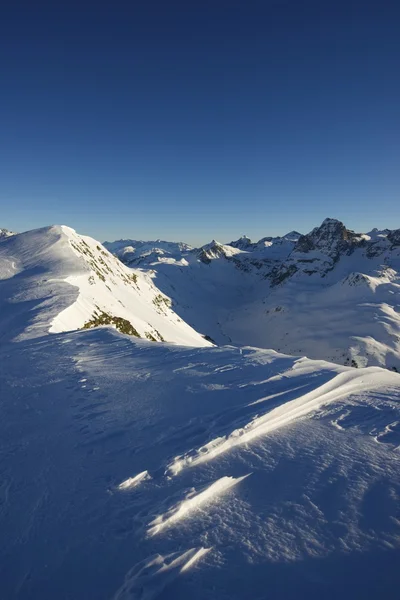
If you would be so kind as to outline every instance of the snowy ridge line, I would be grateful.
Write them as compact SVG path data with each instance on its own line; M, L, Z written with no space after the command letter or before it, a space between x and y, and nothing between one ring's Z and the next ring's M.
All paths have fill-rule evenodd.
M152 478L151 477L147 470L146 470L142 472L133 477L127 479L120 483L117 487L117 489L122 491L130 489L137 486L143 482L144 481L149 480Z
M229 476L224 476L213 483L202 491L198 493L194 490L190 492L184 499L173 506L165 513L158 516L149 524L148 535L153 536L159 533L164 529L174 524L178 521L184 518L204 504L209 503L217 499L221 495L251 475L247 475L237 478Z
M142 562L133 567L127 574L123 585L116 593L113 597L113 600L153 600L159 596L167 586L183 573L195 565L194 564L209 552L212 548L197 547L199 548L192 548L182 553L176 552L164 556L157 554Z
M259 437L277 429L284 427L334 401L338 401L354 392L360 392L377 387L386 380L386 375L379 367L370 367L367 369L353 370L338 374L333 379L312 391L272 410L262 417L255 418L242 428L234 430L229 435L216 438L197 449L193 450L182 456L178 456L167 466L166 474L176 476L184 469L198 465L213 459L226 452L236 447L250 442Z
M165 242L133 245L121 251L122 241L107 245L127 266L138 267L155 278L160 289L172 299L174 308L181 318L219 345L229 344L273 349L288 355L304 355L317 360L321 359L346 366L381 366L400 373L400 230L373 230L368 233L356 233L336 219L328 218L304 236L294 230L282 237L265 237L255 243L245 236L225 245L214 240L200 248L191 250L184 245L174 244L164 248Z

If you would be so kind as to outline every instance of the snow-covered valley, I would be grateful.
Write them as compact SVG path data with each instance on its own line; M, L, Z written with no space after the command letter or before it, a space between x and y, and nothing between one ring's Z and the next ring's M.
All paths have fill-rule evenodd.
M213 243L197 251L180 244L154 252L151 244L133 257L134 269L122 264L99 243L66 227L52 227L4 237L0 242L0 382L2 413L0 424L0 597L7 599L137 600L208 599L356 599L393 597L400 584L400 376L393 368L399 367L399 245L392 233L370 234L369 240L352 242L355 248L322 248L318 232L313 235L314 248L300 254L309 242L295 232L274 242L267 239L249 247L249 240L223 246ZM315 260L318 273L303 273L301 260Z
M400 230L374 230L366 234L356 234L334 219L327 219L306 236L294 231L280 238L265 237L256 244L245 238L224 245L214 241L200 249L191 249L183 245L154 242L144 247L129 239L130 252L125 253L123 241L105 245L129 265L138 267L144 272L151 272L156 285L173 300L173 308L185 321L220 344L229 343L269 348L286 353L324 359L346 365L360 366L377 365L400 371Z

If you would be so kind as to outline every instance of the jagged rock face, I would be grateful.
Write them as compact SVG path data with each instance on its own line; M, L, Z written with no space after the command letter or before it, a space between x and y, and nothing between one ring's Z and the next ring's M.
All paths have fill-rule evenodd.
M282 264L274 268L270 277L272 287L278 285L298 272L308 275L312 275L318 273L323 277L334 265L342 253L351 253L355 246L363 241L361 237L356 235L353 231L347 229L342 222L329 218L324 220L320 226L315 228L308 234L300 236L287 260Z
M392 247L396 247L400 246L400 229L398 229L396 230L390 231L388 235L387 234L387 239L388 239L392 246Z
M242 237L235 241L230 242L229 245L235 248L242 250L250 250L255 247L255 244L253 244L250 238L246 236L242 236Z
M271 274L271 285L275 286L281 283L298 272L308 275L319 274L322 278L332 269L341 256L351 254L357 247L364 247L368 244L366 237L346 228L343 223L335 219L326 218L320 226L315 228L309 233L300 237L287 261L275 268Z
M295 252L300 252L305 253L317 249L332 257L337 254L339 250L349 249L352 245L360 243L361 237L345 227L343 223L337 220L328 218L324 220L321 226L315 228L308 234L300 237L295 248Z
M220 243L214 240L212 242L204 246L199 250L197 255L200 261L206 264L210 263L212 259L223 257L226 257L226 252L225 254L224 247Z

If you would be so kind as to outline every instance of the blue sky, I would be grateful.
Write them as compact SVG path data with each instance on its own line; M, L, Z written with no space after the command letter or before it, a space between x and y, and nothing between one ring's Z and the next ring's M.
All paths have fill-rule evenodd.
M256 239L296 229L306 232L329 216L339 218L353 229L368 230L374 226L400 228L400 77L399 3L392 1L328 0L236 0L104 2L15 2L2 9L0 28L0 226L20 231L53 223L63 223L103 241L122 237L180 239L199 245L214 238L226 241L244 234Z

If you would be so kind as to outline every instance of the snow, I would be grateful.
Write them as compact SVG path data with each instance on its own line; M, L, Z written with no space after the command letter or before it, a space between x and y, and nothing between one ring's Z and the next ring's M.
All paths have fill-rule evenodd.
M164 256L170 259L175 259L185 252L191 251L192 247L186 243L180 242L170 242L161 240L151 241L123 240L119 240L114 242L104 242L105 248L123 260L127 264L137 265L144 261L148 262L156 260Z
M177 552L164 556L158 555L146 561L129 572L123 586L114 596L114 600L132 600L132 598L140 598L140 600L152 600L158 597L167 586L181 574L189 569L210 550L206 548L193 548L182 553Z
M55 226L12 236L1 243L0 250L0 270L3 310L10 313L16 324L16 331L8 320L3 336L37 337L48 331L55 333L81 328L97 314L102 312L127 320L136 330L141 337L150 336L157 340L161 339L185 345L206 346L211 344L177 316L170 306L172 302L155 287L150 274L134 271L126 267L96 241L86 236L80 236L73 229L63 226ZM29 324L17 317L19 309L29 320ZM25 309L28 304L33 305L30 313Z
M146 470L142 472L133 477L131 477L125 480L118 485L118 489L121 490L127 490L131 489L135 487L144 481L151 479L151 477L148 472L147 470Z
M0 596L5 598L66 597L77 599L141 598L248 599L250 582L252 597L264 597L266 587L270 598L321 597L369 598L384 597L400 583L397 566L399 547L398 492L400 488L400 375L376 367L359 370L255 348L193 347L154 343L122 335L110 328L52 334L3 344L0 350L2 405L0 432L2 485L1 492ZM197 461L203 447L218 450ZM183 468L174 474L169 467L180 463ZM377 584L377 568L382 575Z
M316 353L337 343L334 331L347 327L340 340L351 339L353 355L361 361L361 343L371 343L385 360L396 333L398 273L393 255L390 270L376 271L377 258L369 259L358 249L321 284L292 280L274 289L255 272L238 269L234 260L251 253L221 254L206 265L189 251L185 256L186 264L162 263L155 269L132 270L122 265L98 243L67 228L55 226L9 237L0 243L0 381L2 416L0 423L0 598L23 600L65 598L107 600L240 600L267 598L271 600L370 599L394 597L399 586L400 530L400 374L377 366L357 368L250 346L213 346L176 314L186 301L193 306L185 310L210 327L219 321L221 337L229 326L239 329L239 305L244 329L252 322L252 336L266 332L257 307L268 293L282 304L269 314L270 323L305 303L296 323L310 316L310 349L316 338L311 320L327 320ZM163 344L122 334L110 326L80 329L96 307L129 320L142 335L150 325L170 341ZM152 302L160 294L172 298L171 282L181 294L179 306ZM350 315L340 326L343 312L334 308L345 301ZM372 260L376 273L359 267ZM357 338L355 325L366 333ZM355 320L362 307L365 315Z
M267 237L252 245L246 237L233 242L236 247L219 244L215 240L198 251L184 251L171 260L142 257L141 269L151 273L157 286L173 300L175 310L184 320L219 344L227 343L271 348L290 354L305 355L347 365L355 364L360 367L368 365L400 370L400 247L396 241L398 233L387 230L373 231L368 234L356 234L334 219L326 219L321 225L299 239L294 231L281 238Z
M248 477L249 475L236 478L227 476L221 478L205 488L203 491L196 493L196 490L190 491L184 499L173 506L164 514L158 515L150 522L148 530L148 535L152 536L158 534L166 528L171 526L181 519L186 518L194 511L198 510L203 504L208 504Z
M386 375L378 369L371 369L340 373L327 383L308 393L298 396L295 400L287 401L284 405L272 410L262 417L256 417L243 427L234 430L225 436L214 439L188 455L176 458L169 468L169 472L176 476L183 468L194 466L218 457L222 453L230 451L236 446L246 444L260 436L264 436L272 431L286 426L296 419L302 418L311 412L320 409L332 401L336 402L344 396L348 396L353 389L359 393L365 390L372 390L375 386L379 386L381 381L386 379ZM259 399L250 406L277 397L275 396ZM293 368L298 368L297 364Z
M15 233L8 230L4 228L0 228L0 242L3 238L4 239L13 235L15 235Z

